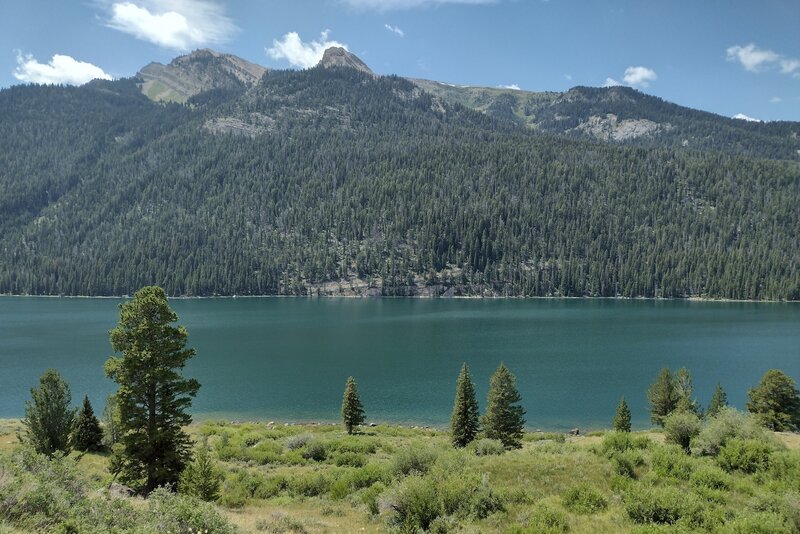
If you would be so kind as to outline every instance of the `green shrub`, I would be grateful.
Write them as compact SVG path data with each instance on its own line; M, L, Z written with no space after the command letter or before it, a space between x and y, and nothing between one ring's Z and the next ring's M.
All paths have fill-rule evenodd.
M733 520L726 524L721 530L724 534L791 534L795 532L785 518L777 514L770 512L745 512L740 514Z
M263 518L256 521L255 530L272 534L307 534L307 530L301 522L282 513L273 513L271 520Z
M698 487L707 488L717 490L725 490L729 488L728 476L721 469L711 466L704 466L693 471L690 476L690 480L692 484Z
M654 449L651 458L651 464L652 472L659 477L664 478L674 478L682 480L688 480L693 470L691 461L680 447L672 445L664 445Z
M506 531L507 534L557 534L564 533L569 531L569 523L564 513L556 509L551 506L542 504L534 508L529 517L526 527L515 526Z
M300 449L306 446L313 438L308 434L300 434L298 435L290 436L286 441L286 448L290 450L295 450Z
M699 418L695 413L683 411L679 411L671 414L664 418L664 430L667 443L673 443L682 447L687 454L690 450L691 440L700 433L701 423Z
M601 445L601 450L603 454L608 455L614 452L623 452L632 448L633 448L633 439L630 433L626 432L608 432L605 436Z
M153 527L152 531L165 532L210 532L222 534L232 533L235 531L232 525L211 505L193 497L175 494L164 488L159 488L149 495L147 501L147 511L148 523Z
M330 493L332 498L337 499L343 498L350 494L363 488L369 487L376 483L387 479L386 471L383 467L377 464L369 464L360 468L345 469L338 472L335 480L330 483Z
M431 478L417 475L411 475L406 478L395 493L392 508L395 514L392 522L405 531L411 531L418 529L427 530L435 519L440 516L442 512L438 497L436 481Z
M238 508L244 506L248 500L255 497L265 482L263 477L247 470L235 470L228 473L222 485L219 501L221 505L231 508Z
M783 484L796 492L800 492L800 450L793 450L791 451L778 451L772 454L769 462L770 466L770 476L775 480Z
M756 440L748 440L737 438L729 439L725 446L721 448L716 460L722 468L728 472L739 471L746 473L752 473L765 470L769 468L770 459L773 449L769 444Z
M731 407L722 407L716 416L710 418L706 423L693 443L693 447L699 454L716 456L729 440L735 438L755 440L771 443L774 438L761 427L753 416L741 412Z
M365 436L354 437L356 436L346 436L339 439L333 440L326 444L328 450L332 451L356 453L361 454L374 454L377 450L379 443L376 439Z
M583 514L592 514L606 509L608 504L604 495L595 487L585 484L579 484L567 490L562 499L563 504L565 508L574 513Z
M303 458L313 460L319 462L324 461L327 457L327 452L325 444L319 441L312 441L306 444L305 450L302 454Z
M364 455L360 453L347 451L343 452L335 451L332 456L333 463L337 466L362 467L366 464L366 459Z
M395 477L401 477L413 474L424 474L428 472L437 458L437 452L427 448L408 447L398 451L392 460L391 471Z
M494 440L486 438L483 438L472 442L468 447L468 450L472 451L475 455L479 456L500 455L504 453L505 449L502 443L498 440Z
M693 505L691 497L677 488L670 487L656 488L650 488L634 487L624 495L624 504L627 514L634 522L643 524L645 523L674 524L682 518L692 512Z
M636 478L635 465L629 453L633 451L628 450L624 452L615 451L611 455L611 463L615 473L621 476L631 479Z
M376 482L375 484L365 489L361 495L361 502L365 504L370 514L376 515L380 512L379 499L380 495L386 490L386 486L380 482Z
M316 473L315 472L298 475L288 479L288 491L293 495L297 496L312 497L321 495L329 491L330 485L329 480L321 473Z
M225 475L220 468L216 466L209 454L208 448L202 447L196 452L193 462L188 465L181 475L179 483L179 491L184 494L191 495L206 501L216 501L219 497L221 483Z

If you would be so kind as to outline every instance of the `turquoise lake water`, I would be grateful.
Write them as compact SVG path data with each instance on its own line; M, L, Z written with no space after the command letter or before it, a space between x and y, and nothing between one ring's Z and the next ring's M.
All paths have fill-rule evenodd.
M501 360L516 374L530 428L555 429L608 427L621 395L628 399L636 428L649 427L645 390L662 366L690 368L698 400L706 406L717 380L722 383L732 404L743 409L748 391L768 369L778 368L800 381L800 304L578 299L488 300L229 298L221 299L179 299L171 301L198 352L185 371L203 384L191 410L196 416L244 420L337 421L346 376L355 375L369 421L445 426L449 419L457 374L463 361L470 365L483 409L489 376ZM88 393L98 413L115 385L103 375L102 365L111 352L107 332L117 323L119 299L1 297L0 302L0 417L19 417L40 374L49 366L58 369L70 382L75 404Z

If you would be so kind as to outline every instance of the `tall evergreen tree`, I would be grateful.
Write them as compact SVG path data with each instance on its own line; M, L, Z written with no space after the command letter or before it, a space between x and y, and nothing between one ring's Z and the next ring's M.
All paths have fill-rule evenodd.
M40 387L31 389L31 400L25 403L25 417L22 421L24 429L24 440L31 444L36 451L44 454L51 455L58 451L66 453L70 452L70 436L76 410L70 408L71 400L71 391L68 383L55 369L47 369L40 378Z
M766 372L758 385L748 391L749 400L746 405L748 410L753 413L763 426L775 431L790 431L800 429L800 393L796 387L795 381L780 370L773 369Z
M500 440L506 448L520 448L525 420L524 416L525 412L524 407L515 404L521 402L521 397L517 389L515 377L502 362L490 379L490 386L487 398L486 412L482 418L482 422L487 438Z
M615 416L612 423L613 429L618 432L631 432L631 412L623 396L615 412Z
M474 440L479 430L479 410L474 387L468 367L465 362L457 379L455 400L451 420L451 439L454 446L463 447Z
M103 433L98 420L94 413L93 409L87 395L85 395L82 408L77 415L74 426L73 435L73 442L75 450L95 452L101 449L102 445Z
M679 411L691 412L697 414L700 410L699 405L693 396L693 387L691 375L688 369L684 368L680 368L674 375L674 381L676 394L678 399L676 404L675 409Z
M188 335L186 328L171 325L178 320L177 314L171 309L162 288L149 285L137 291L133 299L120 305L120 318L117 327L110 331L111 345L122 356L109 358L105 366L106 374L120 385L116 394L119 410L122 447L118 449L120 457L111 460L123 481L136 486L146 494L162 484L173 488L191 456L190 439L182 429L192 421L187 411L200 386L195 379L186 379L181 373L188 360L196 354L194 349L185 347Z
M111 395L107 396L106 405L102 414L103 422L103 429L104 435L103 440L103 444L109 448L109 449L121 439L120 416L119 404L116 395Z
M663 426L664 422L664 418L674 411L677 406L679 398L675 383L675 379L671 371L665 367L659 373L655 381L649 388L647 394L650 407L651 417L651 421L659 426Z
M351 375L347 380L343 396L343 400L341 410L341 415L348 434L352 434L355 427L362 424L365 419L364 409L358 394L356 381Z
M715 389L708 407L706 414L709 417L713 417L717 415L722 408L728 405L726 392L725 392L720 383L718 383Z

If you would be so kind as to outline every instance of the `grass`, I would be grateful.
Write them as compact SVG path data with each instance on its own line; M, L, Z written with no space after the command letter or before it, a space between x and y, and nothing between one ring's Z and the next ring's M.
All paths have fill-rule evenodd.
M208 421L188 427L195 441L206 443L225 474L218 509L240 532L311 533L411 531L417 524L438 532L483 532L490 533L556 531L617 533L662 527L652 521L674 523L674 528L690 531L721 532L763 524L778 532L800 531L800 440L797 434L778 433L773 467L760 467L757 472L725 471L715 457L687 455L664 442L661 432L634 432L631 449L619 450L626 442L603 435L567 437L558 434L528 433L521 448L496 455L476 455L472 449L453 450L446 432L384 425L365 429L361 435L347 436L340 427L325 425L278 426L261 423L232 423ZM100 488L111 482L105 454L70 454L90 486ZM20 445L16 437L19 422L0 420L0 458L12 454ZM629 478L620 474L616 466L622 456L630 463ZM18 532L13 525L0 519L0 534Z

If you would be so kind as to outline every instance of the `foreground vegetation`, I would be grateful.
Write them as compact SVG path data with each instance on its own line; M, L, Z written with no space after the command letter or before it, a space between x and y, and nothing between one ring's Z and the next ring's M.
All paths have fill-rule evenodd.
M285 425L207 421L186 429L210 461L203 479L219 482L215 505L194 496L197 485L181 484L177 495L158 489L146 499L115 494L107 489L113 480L105 453L73 453L51 459L31 452L14 437L18 426L10 422L0 427L0 532L197 532L268 532L272 533L361 532L662 532L800 532L800 435L766 432L744 415L726 407L693 441L690 454L667 442L661 432L617 433L566 438L563 434L524 433L521 449L505 450L499 442L480 438L465 448L452 448L449 432L386 426L363 428L360 434L348 435L340 425Z

